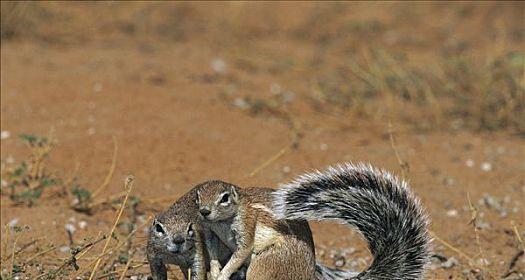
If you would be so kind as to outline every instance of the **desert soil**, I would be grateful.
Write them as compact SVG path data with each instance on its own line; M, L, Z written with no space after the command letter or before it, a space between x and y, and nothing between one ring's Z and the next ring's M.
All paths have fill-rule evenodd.
M457 263L449 267L434 259L427 279L474 279L476 267L482 267L486 279L505 274L512 258L519 250L513 224L523 238L525 227L525 145L524 139L505 131L488 133L469 130L453 131L437 129L421 131L398 121L390 122L348 113L318 113L296 94L287 109L292 122L273 113L250 114L237 96L248 94L270 97L278 90L308 91L311 82L303 78L310 74L307 66L299 64L281 71L272 71L273 61L290 55L299 61L315 56L316 48L293 40L277 41L266 37L257 41L251 54L233 52L231 48L216 46L199 37L174 43L122 40L109 43L94 42L71 45L54 45L39 41L23 40L1 41L1 128L11 134L1 141L1 165L15 164L29 157L29 151L16 135L23 134L48 135L51 130L58 142L49 157L48 168L64 178L77 175L82 186L93 191L103 182L111 163L114 136L118 147L116 170L102 196L108 196L122 191L125 175L132 173L136 178L132 194L143 201L140 210L141 221L168 207L172 201L198 183L211 179L220 179L243 186L277 186L304 172L342 162L367 162L405 177L426 208L430 218L435 252L447 258L455 258ZM11 222L31 228L17 241L21 244L42 236L41 244L53 243L58 247L69 246L65 224L75 224L74 242L109 231L117 210L107 207L90 216L69 209L70 201L57 197L45 197L31 207L15 205L2 194L1 225ZM330 265L363 270L370 259L365 243L357 233L343 227L325 223L312 224L319 259ZM144 261L145 232L141 229L134 240L136 262ZM471 222L472 212L469 208L469 198L477 210L479 245ZM257 58L250 67L241 67L236 59L243 55ZM410 168L403 170L400 166L394 147ZM67 257L68 253L58 249L53 254L58 259ZM525 267L525 258L521 258L514 269L521 270ZM135 276L148 271L144 266L134 270ZM88 222L84 229L77 226L80 221ZM460 251L473 258L473 265ZM395 143L393 147L389 131L393 132ZM450 249L443 241L457 249Z

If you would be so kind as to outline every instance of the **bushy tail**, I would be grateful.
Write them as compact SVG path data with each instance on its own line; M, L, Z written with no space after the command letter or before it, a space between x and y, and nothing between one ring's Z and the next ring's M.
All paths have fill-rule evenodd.
M281 186L273 193L274 214L277 219L328 220L346 224L358 229L366 239L374 259L370 267L351 279L372 279L376 280L397 279L422 279L430 252L429 246L430 242L427 231L428 221L417 198L413 195L404 181L399 180L389 173L366 165L353 165L349 163L329 168L323 172L318 172L302 175L291 183ZM322 268L318 266L318 275L322 275ZM329 279L334 279L327 274Z
M357 276L359 274L357 273L352 271L348 271L331 268L328 267L318 262L316 264L316 279L321 279L340 280L351 279Z

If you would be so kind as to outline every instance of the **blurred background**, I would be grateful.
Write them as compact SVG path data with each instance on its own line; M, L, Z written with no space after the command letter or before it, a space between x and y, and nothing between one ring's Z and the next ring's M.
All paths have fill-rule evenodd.
M145 235L153 215L167 208L178 197L203 180L221 179L243 186L277 186L304 172L345 161L366 162L392 171L407 180L422 200L432 220L435 253L427 279L523 279L525 224L525 4L521 2L204 2L1 2L1 170L2 278L87 279L98 261L96 278L129 277L140 279L149 273L144 256ZM319 260L329 265L347 269L363 270L371 260L365 244L357 233L343 227L324 223L312 225ZM132 172L136 179L129 198L125 201L124 177ZM116 210L126 204L106 251L103 245L116 219ZM171 277L181 277L176 269L171 269Z

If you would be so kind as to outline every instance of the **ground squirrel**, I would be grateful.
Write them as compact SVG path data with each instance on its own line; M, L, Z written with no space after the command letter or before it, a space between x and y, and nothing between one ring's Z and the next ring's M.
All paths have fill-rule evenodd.
M428 261L430 240L427 232L428 222L417 199L411 193L406 184L388 173L368 166L346 164L330 168L324 172L317 172L304 175L289 184L283 185L276 191L261 188L241 189L231 184L220 181L212 181L202 184L197 191L197 202L204 226L214 232L234 253L217 278L221 280L228 279L232 271L245 262L249 262L247 279L382 279L422 279L424 272L424 268ZM370 267L361 273L331 269L315 263L315 252L310 229L306 220L331 220L341 222L357 228L365 237L369 244L374 260Z
M427 229L429 221L423 211L419 201L410 191L406 182L398 179L389 173L364 164L354 165L348 163L329 168L323 172L316 172L303 175L290 183L280 186L273 194L273 212L276 219L297 220L327 220L342 223L357 229L366 239L374 259L369 268L350 279L372 279L376 280L397 279L422 279L430 253L430 240ZM324 274L321 269L318 273Z
M311 232L307 222L303 221L276 221L273 217L271 211L271 189L261 188L254 188L242 189L234 185L220 181L211 181L201 184L197 191L197 202L201 216L203 226L214 232L233 252L232 257L216 277L219 280L227 280L233 272L246 262L250 263L246 275L247 279L269 280L280 279L312 279L311 275L315 275L315 255Z
M150 266L151 273L154 280L163 280L167 278L166 264L178 265L186 280L188 277L188 271L191 270L191 279L202 280L207 279L207 272L209 269L209 260L205 243L205 233L199 222L198 215L198 209L195 203L197 190L193 189L178 199L168 210L158 215L150 228L149 237L147 247L147 256ZM231 251L225 245L220 242L216 242L209 246L218 246L216 251L220 254L215 257L223 264L227 262L231 255ZM244 275L242 271L236 274L236 279L244 279Z

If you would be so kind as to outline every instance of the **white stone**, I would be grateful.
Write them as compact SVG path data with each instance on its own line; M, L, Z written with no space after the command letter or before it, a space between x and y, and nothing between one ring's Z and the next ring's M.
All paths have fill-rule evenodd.
M233 103L236 107L238 107L242 109L246 109L250 106L249 105L243 98L239 97L237 99L236 97Z
M63 246L59 248L59 251L63 253L67 253L70 252L71 248L70 250L70 247L66 246Z
M219 58L216 58L212 60L211 64L211 68L217 73L221 74L227 71L227 65L225 61Z
M78 224L79 228L81 229L85 229L87 226L87 222L85 221L80 221Z
M2 130L0 134L0 139L3 140L8 139L11 135L12 134L8 131L6 131Z
M8 226L11 228L15 227L18 223L20 219L19 218L16 218L12 219L10 222L9 220Z
M492 166L491 163L487 162L485 162L481 164L481 170L485 172L488 172L492 170Z
M449 259L441 264L441 267L446 268L450 268L458 264L459 263L457 259L453 257L450 257Z
M76 227L72 224L68 223L69 224L65 224L65 228L68 232L73 233L76 231Z
M446 213L447 216L450 217L456 217L458 215L458 211L454 209L450 209L452 210L448 210Z

